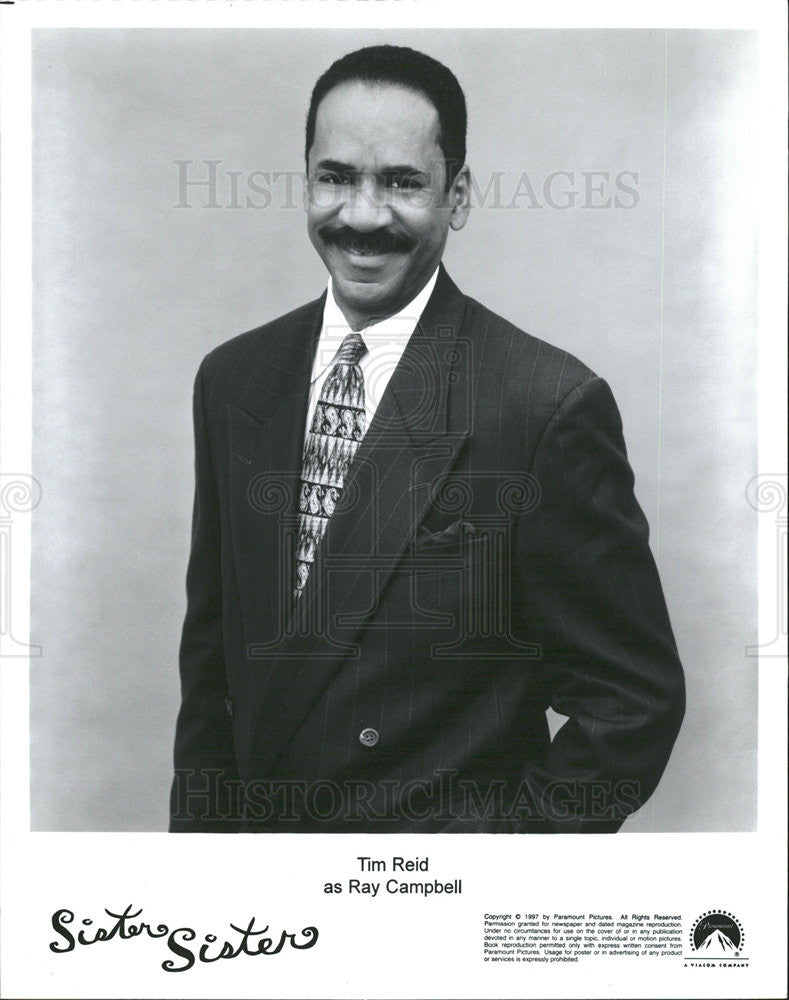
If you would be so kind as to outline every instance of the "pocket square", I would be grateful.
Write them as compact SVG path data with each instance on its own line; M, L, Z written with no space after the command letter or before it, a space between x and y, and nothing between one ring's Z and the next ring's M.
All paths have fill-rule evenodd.
M419 547L427 547L445 545L459 545L465 536L475 531L474 525L467 521L461 521L454 522L446 528L438 532L431 532L422 525L416 535L415 542Z

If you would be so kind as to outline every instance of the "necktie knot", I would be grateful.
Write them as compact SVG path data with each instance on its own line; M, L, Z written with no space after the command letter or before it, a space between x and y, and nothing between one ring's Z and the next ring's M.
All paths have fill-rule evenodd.
M346 335L343 340L337 358L337 362L353 365L357 364L367 349L361 333L351 332Z

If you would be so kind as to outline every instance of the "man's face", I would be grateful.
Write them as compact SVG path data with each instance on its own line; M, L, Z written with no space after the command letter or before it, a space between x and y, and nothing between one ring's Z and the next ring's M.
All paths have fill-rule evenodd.
M445 192L445 164L439 138L438 112L429 100L421 94L396 85L372 85L358 80L336 86L322 100L317 111L314 141L309 152L306 200L309 237L332 276L335 299L355 330L398 311L419 292L440 262L449 228L460 229L468 216L469 172L464 168Z

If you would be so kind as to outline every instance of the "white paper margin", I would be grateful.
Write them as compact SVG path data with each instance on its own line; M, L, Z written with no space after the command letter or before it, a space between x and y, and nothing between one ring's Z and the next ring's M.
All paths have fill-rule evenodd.
M436 877L463 878L462 898L330 899L321 892L323 882L355 874L357 856L374 850L369 839L347 836L254 838L170 837L164 834L30 834L26 659L7 655L28 637L30 518L22 510L13 523L13 622L5 621L2 636L2 996L7 997L768 997L785 995L785 659L765 658L759 665L759 816L757 833L661 834L626 837L376 837L375 856L429 855ZM40 0L2 7L2 243L1 450L3 476L28 484L31 468L30 28L35 26L266 27L412 26L426 27L737 27L760 31L760 119L755 130L761 150L759 298L759 471L770 478L785 473L786 131L786 16L781 4L702 3L624 4L568 5L530 9L495 3L313 1L286 3L119 0L104 2ZM687 969L679 962L622 959L546 968L485 967L481 958L481 917L488 911L699 913L716 907L735 913L747 929L749 965L745 970ZM202 935L256 915L275 930L320 926L320 947L267 959L241 958L176 974L164 973L160 964L168 955L161 941L142 940L81 950L66 961L50 951L52 911L64 905L90 917L119 900L135 902L152 921L191 925ZM774 639L782 597L775 592L776 519L766 516L759 521L760 596L759 633L762 646Z

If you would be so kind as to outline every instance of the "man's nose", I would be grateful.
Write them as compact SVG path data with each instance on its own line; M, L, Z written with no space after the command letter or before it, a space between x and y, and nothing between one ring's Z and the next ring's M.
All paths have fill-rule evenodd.
M393 220L391 209L387 202L384 191L373 180L364 180L352 186L339 214L339 220L342 224L359 232L368 232L387 227Z

